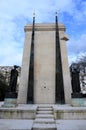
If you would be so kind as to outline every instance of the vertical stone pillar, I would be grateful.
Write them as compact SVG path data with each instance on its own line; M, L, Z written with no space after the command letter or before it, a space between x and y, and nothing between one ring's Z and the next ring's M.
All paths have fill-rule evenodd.
M71 85L70 73L69 70L68 59L66 47L66 41L68 40L68 36L66 34L65 35L63 31L62 35L60 32L60 39L61 53L62 67L63 75L64 89L65 103L70 104L71 102L71 92L72 94Z
M29 68L30 56L31 41L32 32L27 30L25 27L25 33L26 31L25 37L25 41L24 48L23 57L21 71L21 75L19 88L18 97L18 103L23 103L21 104L25 103L26 105L27 101L27 98L28 84Z

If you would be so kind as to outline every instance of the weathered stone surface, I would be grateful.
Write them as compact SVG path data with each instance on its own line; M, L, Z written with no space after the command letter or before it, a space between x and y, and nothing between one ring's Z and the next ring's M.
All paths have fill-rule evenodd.
M70 104L71 102L71 92L72 94L71 86L71 82L69 69L68 60L67 53L66 44L66 40L62 40L60 39L61 53L62 67L63 75L64 89L65 103ZM60 34L61 36L61 33Z
M56 122L57 130L86 130L86 120L57 120Z
M45 118L36 118L34 122L35 123L41 123L50 124L50 123L54 124L55 122L55 121L52 117L51 119L49 118L43 119Z
M18 99L18 103L23 103L21 104L26 103L27 103L27 98L28 84L29 69L30 56L30 52L31 40L31 32L26 32L25 40L24 49L23 58L22 65L21 76L19 88Z
M54 108L54 115L55 119L59 119L60 121L60 119L67 120L79 120L86 119L86 108L84 107L72 107L68 106L70 107L63 107L65 106L62 107Z
M86 107L86 98L72 98L71 103L72 106L77 107Z
M16 107L17 105L17 99L15 98L5 98L3 107Z
M0 130L31 130L32 129L33 121L34 120L22 120L18 119L20 120L16 119L0 119Z
M55 124L44 124L46 123L43 124L37 123L33 125L33 130L56 130L57 129Z
M33 106L28 105L30 106L22 105L23 106L20 105L14 108L12 108L10 107L11 108L0 107L0 119L34 119L36 114L36 106L31 105Z
M56 56L55 55L56 51L55 46L55 24L37 24L36 23L35 28L34 53L34 103L39 104L41 103L46 104L55 104L55 61ZM32 25L26 25L25 28L26 35L25 40L24 50L22 68L21 77L19 89L18 100L19 103L27 103L27 97L28 85L29 68L30 56L31 39L31 35ZM61 47L62 68L63 72L64 91L65 93L65 101L66 103L70 103L71 101L71 90L70 77L69 72L67 55L65 42L68 40L68 36L63 32L65 32L65 28L63 24L59 24L60 41Z

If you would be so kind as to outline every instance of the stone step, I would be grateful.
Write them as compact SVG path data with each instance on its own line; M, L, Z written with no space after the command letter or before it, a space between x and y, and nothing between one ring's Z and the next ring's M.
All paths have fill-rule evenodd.
M45 124L35 123L33 126L32 130L57 130L56 125L54 124Z
M53 108L42 108L38 107L37 110L42 111L53 111Z
M54 108L52 106L48 105L41 105L37 107L41 108Z
M48 118L50 119L39 118L36 118L34 121L34 123L43 123L47 124L51 123L55 123L55 120L51 118L52 119Z
M36 118L54 118L54 115L52 114L38 114L37 113Z
M37 114L53 114L53 111L37 111Z

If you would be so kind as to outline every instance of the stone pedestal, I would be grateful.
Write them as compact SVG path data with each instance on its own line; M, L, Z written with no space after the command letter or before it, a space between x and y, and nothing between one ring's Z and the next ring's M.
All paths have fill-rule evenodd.
M84 107L85 106L86 108L86 94L84 95L81 93L73 93L71 94L72 98L71 101L72 99L71 104L72 106L77 107Z
M16 107L17 105L17 93L15 92L8 92L8 94L7 92L4 100L4 104L3 107Z

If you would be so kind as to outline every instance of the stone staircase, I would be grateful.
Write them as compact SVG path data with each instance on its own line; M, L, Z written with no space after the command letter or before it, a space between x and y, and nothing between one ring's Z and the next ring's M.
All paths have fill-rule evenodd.
M42 106L38 106L37 109L36 113L36 117L33 124L32 130L56 130L57 128L56 127L56 123L54 119L53 107L51 106L46 106L48 105L44 106L46 105Z

